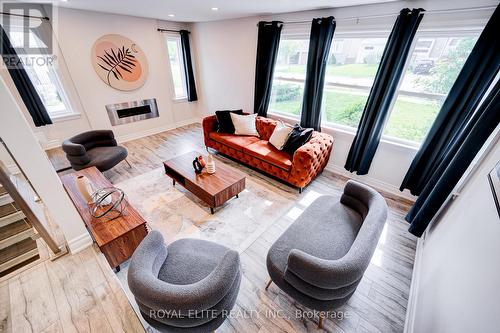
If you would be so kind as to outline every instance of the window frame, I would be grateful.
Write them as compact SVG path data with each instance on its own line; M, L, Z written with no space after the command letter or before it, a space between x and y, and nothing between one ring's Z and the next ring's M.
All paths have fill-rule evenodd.
M410 50L408 57L403 70L403 74L399 81L396 91L391 101L387 123L389 120L393 111L395 103L399 95L400 88L411 61L413 53L416 47L417 42L419 38L453 37L480 36L484 26L473 26L464 27L462 26L456 28L450 27L438 27L422 28L416 32ZM375 31L351 30L347 30L336 32L334 38L388 38L390 31L382 29ZM380 140L382 142L406 148L415 151L419 149L425 138L420 142L412 141L388 135L383 133ZM337 123L326 121L323 102L322 105L322 129L329 131L339 131L345 134L355 136L358 128L348 126ZM301 116L296 116L281 112L272 112L268 111L268 115L287 121L300 121ZM301 39L299 38L307 35L303 34L282 34L282 39L286 39L286 36L293 37L289 39ZM273 72L273 80L275 79Z
M392 98L389 109L389 114L384 125L384 131L381 137L381 140L415 148L417 151L424 141L426 136L423 137L422 141L418 142L392 136L385 134L385 129L389 121L394 110L395 104L399 96L400 89L403 82L412 58L418 39L422 38L426 39L442 37L451 38L458 38L470 36L479 36L483 28L476 27L478 28L464 29L461 28L457 29L440 29L436 28L424 29L417 31L415 35L403 69L403 74L399 80L396 92Z
M179 34L175 33L167 33L165 37L165 43L167 51L167 56L170 72L170 77L172 89L172 100L175 102L182 102L187 101L188 97L187 87L184 63L184 58L182 52L181 38ZM175 41L177 45L178 49L178 54L179 62L181 73L180 73L182 85L183 85L184 95L178 97L175 88L175 80L174 82L172 63L170 59L170 54L168 46L168 41Z
M59 95L64 106L64 110L60 110L53 112L50 111L48 107L44 104L44 106L50 118L54 123L63 121L68 120L77 119L81 117L81 113L76 111L73 107L70 99L62 82L61 78L62 74L60 69L56 66L47 66L48 74L50 81L55 87ZM24 33L24 27L14 24L10 26L9 32L13 32L12 31ZM40 92L35 88L43 104L43 99ZM29 71L27 71L28 76L32 82L33 80L29 75ZM10 34L8 38L12 38ZM50 54L42 54L47 56ZM18 56L22 58L22 55L18 55Z

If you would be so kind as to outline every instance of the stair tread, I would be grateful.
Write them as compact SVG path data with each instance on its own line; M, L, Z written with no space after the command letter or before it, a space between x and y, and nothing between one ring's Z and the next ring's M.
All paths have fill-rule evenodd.
M6 189L2 186L0 184L0 196L7 193Z
M0 207L0 218L11 214L16 212L20 210L15 202L13 202L13 203L1 206Z
M30 238L26 238L28 239L23 240L4 249L0 253L0 265L5 263L25 253L37 248L36 241Z
M25 220L20 220L18 221L13 223L6 226L0 228L0 241L1 241L27 230L31 229L31 226L27 224Z

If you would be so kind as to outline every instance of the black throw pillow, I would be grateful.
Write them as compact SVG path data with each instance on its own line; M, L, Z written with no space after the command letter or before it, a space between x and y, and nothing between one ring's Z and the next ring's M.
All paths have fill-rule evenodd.
M218 123L218 127L217 132L222 133L227 133L234 134L235 130L230 114L230 113L234 113L239 115L243 115L243 110L224 110L220 111L215 112Z
M293 156L296 150L309 141L313 133L313 128L302 128L299 124L295 124L282 150L289 153Z

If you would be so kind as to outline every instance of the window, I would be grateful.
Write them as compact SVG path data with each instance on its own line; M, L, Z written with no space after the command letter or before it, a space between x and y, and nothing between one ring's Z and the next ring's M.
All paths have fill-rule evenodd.
M25 65L24 67L31 81L39 95L51 119L55 119L74 114L57 73L55 67L44 58L37 61L30 61L28 57L23 61L23 55L19 53L19 56ZM12 28L9 35L12 45L16 48L22 48L24 35L22 31ZM34 33L29 32L29 41L30 45L41 47L43 43Z
M287 39L284 37L280 42L279 50L274 72L269 109L269 113L278 113L296 117L300 115L302 105L308 53L309 43L308 39Z
M378 68L387 38L348 38L334 37L330 53L326 71L322 105L323 111L323 121L327 123L334 123L355 128L358 126L366 102Z
M422 141L427 133L472 49L477 39L478 34L466 36L447 35L420 37L416 41L414 50L409 60L409 64L396 95L396 99L389 119L384 131L384 135L418 143Z
M167 42L168 52L170 64L175 95L175 99L187 99L187 92L185 80L183 59L182 52L181 41L180 36L167 36Z

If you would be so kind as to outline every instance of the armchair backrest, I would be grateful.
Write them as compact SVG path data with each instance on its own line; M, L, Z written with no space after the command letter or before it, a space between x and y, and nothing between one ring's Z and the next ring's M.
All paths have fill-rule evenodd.
M346 185L340 200L342 204L346 205L358 212L363 218L363 224L359 230L356 238L351 246L351 248L346 256L351 256L351 258L356 258L360 271L364 271L368 265L375 250L381 233L387 219L387 205L385 200L382 195L370 187L355 181L349 180Z

